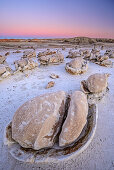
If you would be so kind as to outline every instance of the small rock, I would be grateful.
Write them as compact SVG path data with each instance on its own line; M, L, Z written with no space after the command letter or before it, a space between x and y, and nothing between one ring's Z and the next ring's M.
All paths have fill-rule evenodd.
M6 56L10 54L10 52L6 52L5 55Z
M55 82L52 81L48 82L48 83L46 87L46 89L49 88L53 87L55 84Z
M51 73L50 78L54 79L59 78L59 75L53 74L52 75Z

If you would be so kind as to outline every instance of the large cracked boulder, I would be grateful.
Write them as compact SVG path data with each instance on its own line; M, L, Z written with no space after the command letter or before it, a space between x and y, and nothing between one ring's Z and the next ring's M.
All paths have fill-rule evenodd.
M66 63L66 68L65 66L66 71L72 74L81 74L87 71L88 67L88 61L87 61L82 58L78 57L78 58L72 60L68 63Z
M72 143L78 138L82 131L87 121L88 109L87 97L86 96L83 92L79 91L75 91L71 96L67 117L62 127L62 129L61 133L59 137L59 146L64 146L68 145Z
M36 53L33 49L33 51L28 50L30 51L24 51L23 54L23 58L31 58L36 57Z
M0 64L3 64L5 61L6 60L6 56L4 56L0 55Z
M41 96L36 97L22 105L16 112L14 115L12 122L12 138L22 146L22 147L27 148L33 148L34 150L38 150L42 148L51 147L53 146L56 140L56 137L60 129L65 110L65 105L66 95L64 91L60 91L58 92L45 94Z
M50 93L39 96L32 99L23 104L15 113L13 117L11 128L12 134L12 138L23 147L26 148L31 148L35 150L38 150L44 148L48 148L53 147L56 142L56 146L59 142L59 146L66 146L74 142L78 139L81 134L83 129L85 126L87 120L88 110L87 96L82 92L80 91L75 91L72 95L68 95L63 91L57 91L59 92Z

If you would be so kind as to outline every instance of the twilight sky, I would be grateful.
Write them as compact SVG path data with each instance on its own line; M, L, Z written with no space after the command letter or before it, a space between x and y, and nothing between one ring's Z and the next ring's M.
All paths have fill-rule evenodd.
M65 37L71 37L82 36L95 37L110 38L114 38L114 0L0 0L0 38L42 38Z

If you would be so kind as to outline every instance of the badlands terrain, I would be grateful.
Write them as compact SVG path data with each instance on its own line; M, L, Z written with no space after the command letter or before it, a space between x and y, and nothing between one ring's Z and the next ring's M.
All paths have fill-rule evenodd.
M10 154L6 145L4 145L4 132L7 125L12 119L14 114L19 107L24 103L34 97L47 93L52 92L56 92L62 90L68 93L73 92L77 90L81 90L80 83L82 80L86 80L89 76L95 73L106 73L110 74L108 81L108 86L109 90L103 99L98 102L98 119L96 132L94 137L92 141L86 150L77 156L67 161L62 161L59 163L51 163L48 165L48 169L62 169L83 170L87 169L100 170L114 170L114 135L113 131L114 127L114 103L113 105L114 97L114 39L94 39L82 37L77 38L61 39L45 39L40 40L38 39L26 40L22 39L20 40L8 39L0 40L0 50L2 69L2 73L0 77L0 170L18 170L23 169L27 170L32 169L47 169L47 164L36 164L24 163L13 158ZM66 66L71 66L71 64L66 64L77 58L82 58L88 63L88 67L84 70L81 66L81 71L79 70L78 74L73 74L78 72L75 70L72 74L72 66L70 70L71 71L67 71ZM6 57L2 63L2 56ZM90 60L90 52L92 54ZM53 55L53 60L50 56ZM30 54L32 56L28 59ZM22 61L20 65L20 60ZM48 52L50 55L47 55Z

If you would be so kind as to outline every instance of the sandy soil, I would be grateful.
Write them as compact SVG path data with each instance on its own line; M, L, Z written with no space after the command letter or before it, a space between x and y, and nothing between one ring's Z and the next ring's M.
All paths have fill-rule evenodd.
M65 59L65 62L59 65L44 66L40 66L32 70L27 71L24 73L19 73L12 76L0 82L0 170L16 170L43 169L47 169L47 164L38 164L38 165L20 162L14 159L8 152L7 148L3 142L4 130L7 124L11 121L14 114L17 109L21 105L26 101L38 95L43 94L47 92L52 92L56 91L61 90L68 92L76 90L80 90L80 81L87 78L90 75L94 73L110 73L111 75L109 78L109 93L100 101L98 105L99 115L97 129L94 138L89 146L85 151L75 158L70 160L66 162L63 162L59 164L50 164L49 169L85 170L114 170L114 132L113 134L114 126L114 68L108 68L97 65L93 63L89 63L89 68L86 74L75 76L77 75L71 75L65 71L65 63L71 60L69 59ZM13 49L8 50L11 52L9 56L7 56L7 61L13 70L14 68L13 61L21 57L22 53L17 54L13 53ZM52 80L49 76L52 72L60 76L60 78L54 80L55 82L55 86L49 89L44 89L48 82ZM65 56L68 54L69 48L62 52ZM0 53L3 54L7 51L4 50L0 50ZM37 49L36 52L42 51L44 49ZM28 74L28 77L25 75Z

